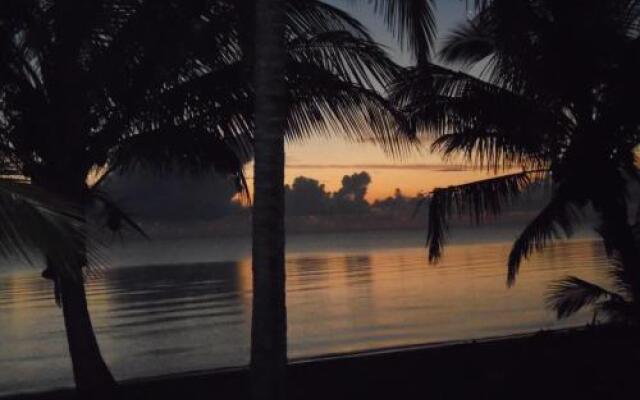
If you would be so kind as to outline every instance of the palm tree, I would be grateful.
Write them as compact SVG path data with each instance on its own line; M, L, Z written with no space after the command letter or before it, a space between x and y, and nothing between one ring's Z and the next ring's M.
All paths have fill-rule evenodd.
M255 24L255 89L256 93L255 116L256 129L254 148L255 161L254 168L254 192L252 242L253 305L251 335L251 399L285 399L287 352L287 318L285 298L284 168L285 161L284 132L288 111L286 74L285 13L283 0L257 0Z
M124 170L141 164L162 168L186 165L193 170L219 169L240 176L242 163L248 159L248 136L243 128L237 100L231 112L220 112L205 118L214 104L223 109L233 103L227 98L230 92L210 90L210 96L195 97L189 85L201 84L215 72L218 84L223 88L230 83L221 79L229 67L224 59L228 39L217 28L218 17L224 18L223 12L212 13L202 4L181 5L172 1L155 2L95 1L81 5L70 1L7 0L0 11L0 146L2 162L16 175L26 177L33 184L80 207L80 219L89 206L97 202L108 211L110 219L124 220L134 226L98 188L87 185L88 176L101 170L103 177L114 170ZM43 275L55 281L56 295L62 307L76 385L81 395L108 397L115 382L100 353L87 308L83 269L88 264L86 238L82 237L73 256L50 250L46 253L47 268ZM225 40L216 52L204 52L205 47L211 46L211 38ZM200 17L211 14L212 24L199 24Z
M334 110L340 110L340 102L350 106L354 98L336 98L345 84L363 88L375 92L372 82L387 84L387 74L380 75L380 70L371 69L371 64L358 62L354 69L350 60L344 60L322 42L328 39L354 44L349 31L364 32L354 20L350 21L351 28L347 30L331 31L311 39L299 36L288 42L290 31L296 24L286 24L288 3L281 0L256 0L255 14L261 17L254 20L256 27L255 53L256 117L253 224L253 307L251 337L251 359L252 399L282 399L285 395L287 352L287 323L285 283L284 180L284 141L287 124L287 112L291 115L289 126L294 125L293 132L300 134L317 127L317 121L309 120L309 113L302 118L295 116L300 106L308 106L307 100L287 102L287 83L293 93L307 92L313 86L323 102ZM346 114L342 121L352 121L347 128L361 134L363 129L372 129L383 134L377 139L388 146L396 141L397 128L370 115L365 118L356 118ZM406 17L406 10L400 5L399 11L390 4L426 5L427 1L390 2L386 12L390 26L396 28L395 15ZM419 58L426 58L426 48L419 39L424 32L413 32L424 27L411 25L408 29L412 34L410 40ZM342 78L330 83L313 62L334 70ZM294 69L287 68L287 46L298 65ZM430 15L430 7L416 16ZM430 30L427 36L431 39L433 34ZM322 107L319 116L327 109ZM414 18L421 23L424 19ZM404 38L404 28L400 37Z
M207 1L199 2L102 0L79 6L68 1L6 0L0 13L0 149L2 158L15 174L29 179L33 184L79 205L84 210L96 203L108 212L109 226L117 227L123 221L139 229L100 189L100 184L112 171L125 172L142 166L162 170L179 167L202 173L213 169L231 174L243 185L242 165L252 157L254 140L254 88L250 78L253 61L252 25L244 19L252 5L234 1ZM316 0L298 0L284 3L285 14L286 122L282 128L292 140L336 128L357 140L373 136L393 151L403 146L398 126L402 118L375 89L396 76L399 70L369 37L362 26L347 14ZM86 396L109 391L115 383L101 356L88 313L82 273L86 263L84 238L75 257L48 254L47 275L58 283L77 389ZM102 176L93 186L87 185L87 177L96 172ZM71 260L75 263L71 268L61 268ZM256 204L264 202L257 195Z
M525 190L532 181L548 178L554 183L552 199L523 231L514 243L508 262L508 283L513 284L521 261L563 233L569 236L583 209L590 205L608 228L604 234L632 275L634 296L640 294L640 258L628 220L628 202L626 190L630 182L638 180L634 150L640 136L640 122L634 99L640 84L634 72L640 65L640 2L632 0L611 1L603 0L489 0L477 2L477 14L451 33L440 52L442 61L467 71L480 71L478 77L434 65L412 68L393 88L395 101L403 107L415 124L437 135L433 147L447 155L462 153L473 166L497 172L519 167L521 171L470 184L435 190L432 194L429 213L428 240L430 260L435 261L441 256L449 216L458 213L469 213L479 221L498 213Z
M16 177L13 171L6 170L0 179L0 257L18 257L33 265L38 265L38 259L42 257L59 260L58 266L62 275L71 274L78 260L79 249L86 245L84 216L79 206L41 189L26 180ZM82 256L89 256L97 259L99 255L100 245L93 243ZM53 277L56 302L61 300L60 280Z
M282 0L257 0L255 10L256 37L255 44L256 122L254 178L253 239L252 267L253 275L253 299L251 359L252 399L282 399L285 395L287 344L285 279L284 184L284 140L288 105L286 95L288 80L292 91L298 92L310 85L324 91L323 101L333 109L343 101L335 97L345 83L354 82L359 86L370 87L370 67L366 62L345 74L341 73L350 62L345 63L332 51L327 52L321 42L305 39L304 50L318 49L314 55L305 54L303 60L312 60L324 65L339 61L332 66L343 78L328 86L317 85L325 80L316 73L317 67L306 62L294 71L286 71L287 28L295 25L286 23L286 2ZM407 40L421 63L428 58L433 38L433 21L430 2L426 0L408 0L382 1L374 0L376 9L386 16L387 24L398 33L401 41ZM394 142L395 127L366 118L357 120L347 114L347 120L364 129L369 125L379 132L387 132L377 139L387 145ZM316 127L316 122L292 117L289 122L304 127L293 132L303 132ZM337 40L341 37L351 41L346 30L337 34L326 32ZM373 78L383 84L388 83L383 78L374 71ZM307 79L295 82L292 76L301 77L303 73ZM300 103L293 103L293 113L304 100ZM359 26L352 20L353 27Z

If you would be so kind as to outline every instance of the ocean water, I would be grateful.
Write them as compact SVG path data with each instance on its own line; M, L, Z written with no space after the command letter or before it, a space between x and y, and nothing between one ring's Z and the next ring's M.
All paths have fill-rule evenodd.
M588 310L561 322L545 308L544 295L550 282L571 274L606 285L606 259L600 242L588 237L557 243L524 263L515 288L505 287L505 265L512 233L491 231L471 233L449 246L440 264L428 265L423 245L424 231L302 235L289 238L287 268L289 355L291 359L409 345L490 337L586 324L592 316ZM112 246L102 268L87 283L88 299L96 333L105 358L117 380L244 365L248 363L251 304L251 267L249 239L227 238L202 238L198 239L167 239ZM0 270L0 395L72 386L72 376L61 312L54 304L51 284L39 277L39 270L10 262Z

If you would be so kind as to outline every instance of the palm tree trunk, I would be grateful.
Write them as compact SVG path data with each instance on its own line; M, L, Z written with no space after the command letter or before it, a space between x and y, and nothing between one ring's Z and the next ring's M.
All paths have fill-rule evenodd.
M86 238L82 239L75 243L76 247L63 254L77 254L64 259L59 259L60 255L46 255L47 265L43 277L53 280L56 300L62 307L68 345L76 388L82 398L93 399L109 399L113 398L116 383L102 356L93 328L88 308L84 283L83 270L87 265L87 257ZM63 183L73 182L71 173L61 174L66 178L58 179L52 176L34 178L34 183L64 198L71 199L71 203L82 205L86 195L86 187L81 173L75 185L70 185L72 189L62 189L70 187Z
M79 393L83 398L100 399L110 398L115 388L115 381L102 356L94 332L88 309L83 279L81 269L64 273L60 273L58 278L61 302L76 387Z
M287 331L285 291L284 183L284 131L287 112L286 87L284 78L286 51L284 47L283 13L282 0L256 0L256 40L254 73L256 92L256 115L253 224L253 304L250 369L252 398L268 400L283 399L285 395L287 352Z

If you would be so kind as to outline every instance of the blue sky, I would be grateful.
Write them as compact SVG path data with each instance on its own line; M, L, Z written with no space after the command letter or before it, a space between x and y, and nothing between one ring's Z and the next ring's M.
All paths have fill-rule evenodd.
M410 64L410 58L408 54L403 54L400 50L397 42L387 30L382 17L374 13L372 5L366 0L324 0L328 3L345 10L362 22L370 31L375 40L380 43L385 45L394 56L397 62L405 65ZM467 14L466 0L435 0L436 10L436 17L439 33L439 37L443 37L459 22L464 19Z

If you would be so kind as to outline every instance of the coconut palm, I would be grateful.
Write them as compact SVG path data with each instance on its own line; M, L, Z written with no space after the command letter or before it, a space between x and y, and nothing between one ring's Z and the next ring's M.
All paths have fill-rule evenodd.
M287 318L285 296L284 168L285 161L284 134L288 110L286 73L287 55L285 33L285 4L283 0L257 0L255 25L255 83L256 95L255 118L256 128L254 150L255 157L254 172L254 199L252 219L252 265L253 287L250 372L251 376L251 399L284 399L286 389L287 339Z
M461 154L474 166L498 172L504 169L504 175L479 182L435 190L430 201L428 236L429 255L432 262L440 257L445 237L448 218L457 213L469 213L480 221L498 213L525 190L532 181L548 178L554 183L551 200L523 231L514 243L508 262L508 282L513 283L521 261L562 234L570 235L584 208L590 205L612 234L608 239L634 278L633 292L640 293L640 258L628 221L627 186L638 178L634 150L638 143L640 122L634 99L640 83L634 72L640 65L640 2L632 0L615 1L599 0L489 0L477 2L477 15L459 26L446 39L439 56L447 66L462 68L461 72L433 65L413 68L394 86L394 98L406 111L417 126L437 135L433 147L446 155Z
M192 168L216 167L239 172L241 153L229 150L231 141L239 148L243 141L210 133L221 125L228 129L232 121L204 121L196 108L168 102L179 98L177 92L193 81L207 64L198 65L194 53L197 45L204 46L204 31L211 35L217 33L194 27L194 21L203 10L177 6L172 15L158 2L97 1L81 5L67 1L6 1L0 13L0 100L0 143L3 161L17 174L28 178L33 184L85 209L97 201L111 211L110 218L119 217L116 207L102 194L86 183L92 171L125 169L136 163L151 163L162 166L187 160ZM77 389L85 396L100 395L107 396L115 381L102 358L91 324L84 289L83 269L87 264L84 239L78 246L77 255L71 259L52 252L46 253L47 269L44 275L54 280L61 303ZM223 65L213 58L208 65ZM230 132L238 135L236 127Z
M7 0L0 11L0 147L3 161L17 174L67 200L81 205L82 211L96 204L107 211L108 227L118 227L124 223L139 229L100 189L100 183L114 170L122 173L142 167L156 169L185 168L193 172L219 171L233 175L243 187L242 165L252 157L254 140L253 110L255 99L252 79L254 59L253 25L246 22L252 8L251 2L221 1L182 2L169 0L153 1L104 0L78 5L69 1ZM343 12L316 0L298 0L282 3L285 10L285 104L287 111L284 132L293 140L336 129L357 140L373 137L393 151L404 145L397 132L403 128L400 116L375 89L396 76L399 70L381 51L358 22ZM48 253L47 275L58 283L77 389L87 396L108 392L115 382L101 356L88 313L82 271L87 264L83 242L68 272L60 266L68 264L68 258ZM100 175L94 184L88 185L88 176Z
M318 85L323 79L315 73L316 67L307 63L299 72L304 73L305 79L294 83L288 75L285 61L288 35L287 29L295 25L286 23L288 2L281 0L257 0L255 11L261 18L254 19L256 26L255 76L256 90L256 120L257 128L255 145L253 231L253 303L251 361L252 395L253 399L282 399L285 392L285 371L287 355L285 280L284 183L284 137L287 111L286 86L288 80L293 91L307 90L307 84L324 91L328 87ZM368 0L386 19L388 26L397 33L401 43L407 42L421 64L428 59L434 34L431 0ZM328 86L329 91L323 101L334 106L344 101L335 97L344 83L350 81L371 89L367 62L344 74L344 65L351 66L349 61L345 62L332 51L326 51L320 43L305 41L304 50L315 50L315 55L305 54L304 59L317 61L324 66L338 61L341 65L329 66L336 69L345 79ZM359 127L356 131L368 131L372 122L376 130L390 133L377 138L387 146L395 140L396 128L381 121L348 117ZM290 124L303 123L294 133L317 129L317 121L309 120L307 115L303 118L290 118ZM348 38L346 34L350 29L330 36ZM376 81L384 85L388 82L373 74ZM293 113L303 101L293 105ZM328 111L323 106L319 111Z

